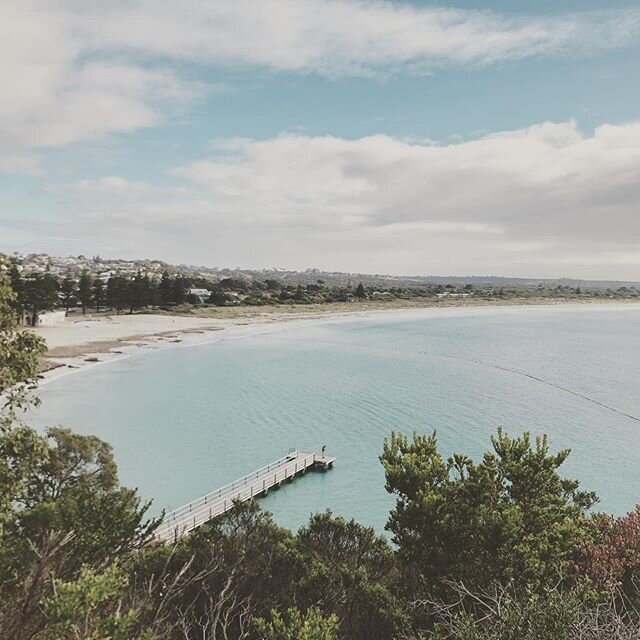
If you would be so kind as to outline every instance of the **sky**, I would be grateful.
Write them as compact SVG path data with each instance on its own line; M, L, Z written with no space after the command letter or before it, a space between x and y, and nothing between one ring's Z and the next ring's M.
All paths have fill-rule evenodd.
M448 4L402 0L2 0L0 12L0 251L156 259L215 267L319 269L404 275L490 275L640 280L640 2L608 0L449 0Z

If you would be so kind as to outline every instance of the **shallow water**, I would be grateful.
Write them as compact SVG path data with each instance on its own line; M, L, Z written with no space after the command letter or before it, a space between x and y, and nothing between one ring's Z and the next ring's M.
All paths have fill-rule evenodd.
M324 444L337 459L333 472L310 474L269 494L261 503L281 524L297 529L312 512L329 509L382 529L393 500L385 491L383 471L378 459L384 438L392 430L429 432L436 429L444 451L480 456L498 424L513 432L549 433L552 449L570 447L573 452L563 469L601 497L600 508L621 514L640 502L640 422L622 414L640 417L640 308L597 308L579 310L539 308L500 310L473 315L419 318L416 314L381 316L371 319L288 326L281 331L190 348L160 350L88 370L47 384L40 393L44 403L32 418L37 425L64 424L81 433L93 433L113 444L122 482L154 501L154 511L174 508L283 455L290 448L317 450Z

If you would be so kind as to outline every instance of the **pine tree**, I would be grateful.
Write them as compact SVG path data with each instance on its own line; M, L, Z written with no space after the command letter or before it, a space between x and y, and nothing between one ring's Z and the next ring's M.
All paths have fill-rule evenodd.
M82 306L82 313L85 314L87 306L91 305L93 298L93 278L87 271L83 271L78 284L78 298Z
M59 302L59 298L58 294L59 286L57 279L48 272L44 274L38 273L28 276L24 281L24 302L25 310L29 311L32 327L37 324L38 316L41 312L53 309Z
M136 309L146 306L146 293L144 279L139 273L138 275L127 283L127 302L130 314Z
M104 302L105 296L104 285L103 281L99 278L95 278L93 282L93 301L95 305L97 314L99 313Z
M161 305L165 306L169 304L172 300L173 295L172 286L172 282L170 277L167 271L164 271L162 275L160 283L158 289L159 301Z
M62 299L64 303L65 309L68 312L71 306L75 305L76 301L77 288L75 280L71 276L70 274L67 274L62 283L60 289Z
M142 279L142 306L146 307L155 305L156 292L155 289L155 283L146 273Z
M112 276L107 283L106 298L107 304L111 307L116 309L116 313L119 314L122 309L128 302L128 282L126 278L122 276Z
M179 305L184 303L186 299L186 283L184 278L178 275L174 280L172 286L172 290L171 299L175 304Z

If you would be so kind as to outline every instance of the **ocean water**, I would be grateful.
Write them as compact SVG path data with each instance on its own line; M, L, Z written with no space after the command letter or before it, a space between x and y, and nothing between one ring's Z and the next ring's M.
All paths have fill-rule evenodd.
M112 443L123 484L137 487L142 497L153 500L153 511L175 508L285 454L289 448L318 451L323 444L338 459L332 472L309 474L271 493L260 502L281 524L294 529L305 523L310 513L328 509L383 530L393 498L385 492L383 469L378 459L386 436L393 430L409 433L437 431L443 451L481 456L498 424L514 434L524 431L549 434L552 449L570 447L573 451L563 470L601 497L600 509L622 514L640 502L640 421L632 416L640 416L640 307L601 307L576 310L568 307L496 310L428 317L413 312L365 319L288 325L278 331L185 348L159 350L100 366L52 382L41 389L42 405L31 418L39 426L63 424L79 432L94 434Z

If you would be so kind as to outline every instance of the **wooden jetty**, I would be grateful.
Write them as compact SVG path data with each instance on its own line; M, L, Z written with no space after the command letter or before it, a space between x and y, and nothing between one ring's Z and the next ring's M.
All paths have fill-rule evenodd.
M155 533L155 538L167 542L176 541L183 535L197 528L209 520L230 510L233 506L234 501L245 501L267 494L269 489L276 488L285 481L289 482L311 470L327 470L331 468L336 458L318 453L292 451L285 456L247 475L165 515L163 522Z

